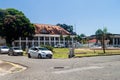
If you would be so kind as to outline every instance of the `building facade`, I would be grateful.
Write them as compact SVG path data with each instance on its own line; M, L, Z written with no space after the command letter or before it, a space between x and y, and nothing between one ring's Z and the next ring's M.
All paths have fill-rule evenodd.
M109 34L109 39L105 40L106 47L107 46L120 47L120 34L111 34L110 36ZM93 36L89 38L92 40L89 40L89 43L95 44L96 42L96 36L95 35L91 35ZM100 42L99 40L99 44L102 44ZM94 42L91 42L92 41Z
M13 44L13 46L19 46L24 49L27 48L32 47L30 46L35 46L46 45L53 46L53 47L58 44L62 44L66 46L64 47L68 47L68 46L73 44L76 43L76 40L74 40L75 35L71 35L69 32L58 26L51 25L39 24L35 24L35 34L33 38L26 37L22 38L24 37L19 37L19 39L14 41ZM69 41L66 37L67 37L70 36L70 37Z
M27 48L31 47L32 46L48 45L53 46L53 47L58 44L62 44L66 46L64 47L69 47L69 46L74 44L78 42L74 39L75 37L75 35L72 35L67 31L59 26L44 24L34 24L35 26L35 36L34 34L33 38L25 37L19 37L19 39L14 41L12 44L14 46L19 46L24 49ZM110 35L110 37L111 38L108 43L107 45L113 46L116 47L120 47L120 34L114 34ZM6 43L5 39L4 39L0 37L0 45L6 45ZM70 39L68 40L67 36L68 37L69 35ZM92 38L96 38L94 37L96 36L92 37Z
M109 37L111 37L111 41L110 45L117 47L120 47L120 34L114 34Z

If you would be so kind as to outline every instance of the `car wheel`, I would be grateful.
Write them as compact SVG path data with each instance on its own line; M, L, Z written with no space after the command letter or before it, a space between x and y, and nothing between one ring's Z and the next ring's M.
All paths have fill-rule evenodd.
M12 56L13 56L13 53L10 53L7 55Z
M12 56L16 56L16 55L13 51Z
M41 59L42 58L40 53L39 55L38 53L38 59Z
M52 56L50 56L49 59L52 59Z
M10 53L8 52L9 57L10 55Z
M28 58L31 58L31 56L28 52Z
M23 56L23 53L21 53L21 56Z

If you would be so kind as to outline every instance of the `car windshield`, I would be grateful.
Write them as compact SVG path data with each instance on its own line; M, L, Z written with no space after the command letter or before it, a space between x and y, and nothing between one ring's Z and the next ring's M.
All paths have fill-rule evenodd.
M4 49L8 49L8 47L7 46L3 46L0 48Z
M21 50L19 47L15 47L14 50Z
M46 48L39 48L39 50L49 50Z

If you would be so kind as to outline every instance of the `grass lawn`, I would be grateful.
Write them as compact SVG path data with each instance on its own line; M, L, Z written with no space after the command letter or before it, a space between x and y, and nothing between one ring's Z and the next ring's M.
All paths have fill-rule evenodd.
M67 48L54 48L53 51L53 58L68 58L69 49Z
M97 56L101 56L114 55L120 55L120 49L112 50L106 50L106 52L104 55L103 50L92 50L88 48L78 48L80 49L75 49L75 57L86 57ZM54 48L53 50L53 54L54 52L53 58L68 58L69 49L67 48Z

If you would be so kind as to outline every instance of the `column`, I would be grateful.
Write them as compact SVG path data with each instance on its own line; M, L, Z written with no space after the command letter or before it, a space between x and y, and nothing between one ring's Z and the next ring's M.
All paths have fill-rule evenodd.
M65 36L63 39L63 43L66 47L65 42Z
M113 38L113 47L115 44L115 38Z
M56 40L54 36L54 47L56 44Z
M32 41L32 45L34 48L34 38Z
M120 38L118 38L118 44L120 47Z
M40 46L40 37L38 35L38 46Z
M49 37L49 44L51 47L51 37Z
M118 47L118 38L116 38L116 44Z
M59 39L59 45L60 43L60 37L58 37Z
M13 46L15 46L15 42L13 40L12 45Z
M46 40L44 35L44 46L46 41Z
M20 48L22 48L21 45L21 37L19 37L19 44Z
M26 36L26 49L28 49L28 38Z
M119 47L119 38L117 38L118 43L117 44Z

